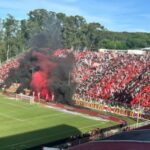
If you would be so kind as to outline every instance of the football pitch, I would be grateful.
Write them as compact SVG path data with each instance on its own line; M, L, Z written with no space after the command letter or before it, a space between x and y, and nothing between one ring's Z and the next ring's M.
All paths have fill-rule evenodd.
M13 100L5 96L0 95L0 149L4 150L15 149L24 149L39 145L68 137L68 136L82 133L87 132L97 127L102 128L104 128L110 126L117 124L113 122L93 119L79 114L73 114L57 110L52 108L48 108L41 106L38 104L31 104L21 101L19 101Z

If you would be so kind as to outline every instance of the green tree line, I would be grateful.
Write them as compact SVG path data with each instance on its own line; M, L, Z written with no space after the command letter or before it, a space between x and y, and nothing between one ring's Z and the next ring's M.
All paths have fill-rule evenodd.
M34 37L39 33L45 32L45 33L49 32L52 33L52 36L47 36L48 44L44 46L49 47L52 45L58 45L58 40L61 35L61 43L63 48L71 48L74 50L82 50L87 49L91 50L96 51L101 48L114 49L123 49L121 50L129 49L133 49L146 47L150 47L150 33L134 32L136 33L122 32L114 32L110 31L100 24L96 22L88 23L84 17L78 15L74 16L68 16L63 13L57 13L43 9L35 9L37 10L30 11L27 15L27 19L18 20L13 16L9 14L7 16L5 19L0 19L0 60L1 62L6 60L17 55L22 52L28 50L31 46L30 42L33 41ZM55 38L53 38L55 34ZM44 40L43 38L40 40Z

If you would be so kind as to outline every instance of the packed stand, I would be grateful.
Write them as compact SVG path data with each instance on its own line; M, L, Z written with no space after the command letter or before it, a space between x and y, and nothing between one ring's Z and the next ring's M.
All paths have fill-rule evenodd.
M112 105L120 104L123 105L129 105L133 107L131 108L136 108L140 106L149 109L150 107L150 94L149 96L150 90L150 54L145 55L141 55L122 53L118 53L110 51L111 52L92 52L87 50L85 51L74 51L75 58L76 62L72 75L77 84L75 94L74 94L77 99L79 98L92 101L95 101ZM10 69L19 66L18 59L13 59L8 61L0 66L0 83L2 83L6 78ZM66 49L59 49L53 52L53 56L58 57L65 57L65 53L66 54L73 51Z
M0 83L4 82L4 81L7 77L8 76L8 72L9 72L11 68L15 68L19 66L19 64L18 59L11 59L9 60L4 63L0 65Z
M123 105L131 104L133 108L138 107L140 102L140 106L145 107L150 107L150 99L149 95L150 91L150 60L148 55L141 55L121 53L107 52L81 52L76 55L77 59L75 71L75 76L78 80L78 84L76 90L76 94L75 94L77 98L82 98L88 100L95 100L101 102L115 104L125 104Z

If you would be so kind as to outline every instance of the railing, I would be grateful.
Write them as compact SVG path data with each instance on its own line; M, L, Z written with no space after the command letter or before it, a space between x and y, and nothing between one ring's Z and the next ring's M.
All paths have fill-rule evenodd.
M130 125L127 126L122 129L125 129L127 128L131 130L139 128L145 126L150 125L150 120L146 120L148 121L143 122Z

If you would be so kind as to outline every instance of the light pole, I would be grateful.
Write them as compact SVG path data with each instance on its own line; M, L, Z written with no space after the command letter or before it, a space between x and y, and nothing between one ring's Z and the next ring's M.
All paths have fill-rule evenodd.
M141 104L143 101L142 99L140 102L140 99L143 97L141 96L142 94L141 92L139 96L140 97L139 100L138 111L137 122L137 127L138 127L140 116L141 108Z
M140 100L139 103L138 108L137 121L137 127L138 127L140 115Z

